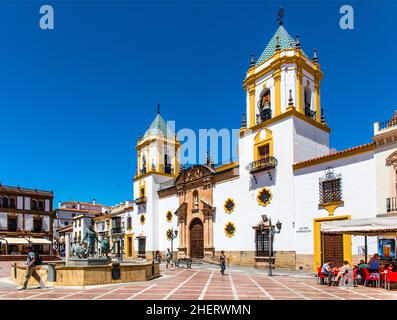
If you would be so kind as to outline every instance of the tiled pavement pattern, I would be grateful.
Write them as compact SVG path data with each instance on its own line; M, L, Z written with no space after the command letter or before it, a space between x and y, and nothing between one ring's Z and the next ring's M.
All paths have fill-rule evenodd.
M60 300L94 299L107 300L117 299L128 300L149 300L154 299L159 300L176 299L191 300L271 300L285 299L308 300L330 300L362 299L371 300L380 299L384 300L397 299L397 290L388 292L382 288L346 287L332 287L322 286L317 283L315 278L296 277L292 275L268 277L264 273L252 272L242 272L235 269L227 271L226 275L222 276L216 268L202 268L196 267L192 269L178 269L167 271L162 270L163 277L152 281L117 285L89 287L85 289L77 288L72 289L61 287L42 289L29 289L21 292L15 290L15 286L1 286L4 279L0 279L0 300L15 299ZM7 272L9 277L9 269L5 263L0 264L2 278ZM7 270L3 271L5 266Z

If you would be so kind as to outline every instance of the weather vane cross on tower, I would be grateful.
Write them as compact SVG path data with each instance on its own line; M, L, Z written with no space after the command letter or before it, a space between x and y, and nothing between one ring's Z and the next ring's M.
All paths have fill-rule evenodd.
M285 16L285 12L283 7L281 5L280 8L278 11L277 16L277 20L281 26L283 23L283 17Z

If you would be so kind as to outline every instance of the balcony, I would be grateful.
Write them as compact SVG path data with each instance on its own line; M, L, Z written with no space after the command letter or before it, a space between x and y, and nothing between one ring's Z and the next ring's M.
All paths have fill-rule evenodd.
M145 165L140 171L141 176L142 175L146 173L147 172L146 167Z
M272 110L270 109L264 109L256 116L256 120L257 124L264 122L272 118Z
M135 204L137 205L146 204L147 200L148 199L144 196L140 197L136 199L135 200Z
M170 164L165 164L163 167L164 173L167 174L173 174L173 169Z
M397 213L397 197L389 197L391 198L386 198L386 207L387 213Z
M252 162L252 163L249 164L249 168L248 168L250 173L258 172L258 171L274 169L277 165L277 160L275 157L271 156L267 156L263 158Z
M310 109L310 107L305 107L305 116L306 116L314 120L316 120L316 112Z
M114 226L111 230L111 234L118 234L122 233L122 228L119 226L115 227Z

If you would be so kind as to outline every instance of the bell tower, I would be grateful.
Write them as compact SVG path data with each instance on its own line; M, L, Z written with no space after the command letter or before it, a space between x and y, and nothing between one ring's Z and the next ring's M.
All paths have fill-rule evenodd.
M160 104L157 107L157 115L142 138L139 134L136 148L138 156L138 165L135 180L151 174L157 174L167 176L174 179L178 174L178 159L177 152L180 145L179 141L177 140L174 132L168 126L160 114Z
M250 65L243 83L244 90L246 91L246 113L247 117L246 128L253 128L271 119L281 117L285 113L292 110L297 112L311 120L319 124L325 124L322 114L320 98L320 85L323 75L319 63L316 50L314 50L313 59L309 58L302 49L299 36L292 38L285 28L281 19L277 30L256 62L255 61L253 55L251 55Z

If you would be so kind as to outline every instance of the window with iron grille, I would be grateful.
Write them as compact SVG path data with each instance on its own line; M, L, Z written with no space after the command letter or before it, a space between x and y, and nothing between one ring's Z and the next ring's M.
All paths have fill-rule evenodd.
M258 230L256 232L256 256L261 257L261 256L268 257L269 255L269 231L270 230L266 229L262 231Z
M138 254L145 254L146 252L146 239L144 238L139 238L138 241Z
M335 175L332 168L327 168L326 173L324 177L319 179L319 188L320 204L324 204L328 203L337 202L342 200L342 179L340 174Z

